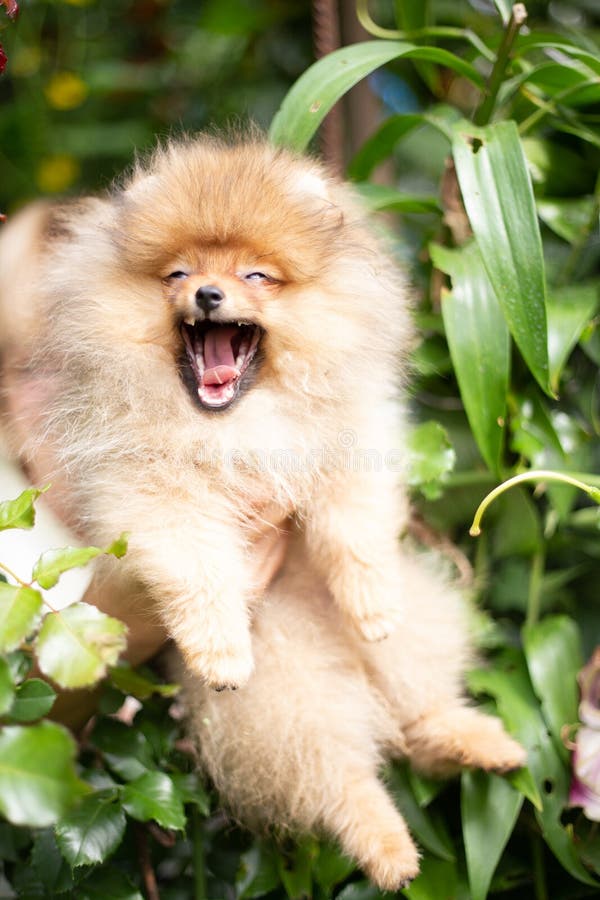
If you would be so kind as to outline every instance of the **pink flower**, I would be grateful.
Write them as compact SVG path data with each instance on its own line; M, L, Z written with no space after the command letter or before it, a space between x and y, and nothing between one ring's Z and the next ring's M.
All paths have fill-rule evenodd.
M18 3L14 0L0 0L0 5L4 5L7 13L10 18L14 19L18 13Z
M573 775L569 796L569 805L582 807L587 818L596 821L600 821L600 731L583 725L578 731L572 759Z
M580 671L578 678L581 694L579 709L579 717L583 724L577 732L572 759L573 775L569 796L569 804L573 806L581 806L587 818L600 822L600 646L595 651L587 665Z

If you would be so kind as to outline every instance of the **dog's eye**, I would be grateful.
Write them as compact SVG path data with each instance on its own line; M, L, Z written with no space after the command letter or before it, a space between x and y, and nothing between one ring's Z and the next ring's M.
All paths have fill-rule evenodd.
M166 280L175 279L183 279L188 277L187 273L178 270L171 273L167 276L166 275Z
M275 280L272 277L264 273L259 271L255 271L244 275L244 279L247 281L259 282L266 281L271 282Z

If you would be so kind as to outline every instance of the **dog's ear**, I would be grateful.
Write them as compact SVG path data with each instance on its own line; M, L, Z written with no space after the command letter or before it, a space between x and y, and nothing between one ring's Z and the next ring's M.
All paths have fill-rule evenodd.
M331 202L330 190L326 180L319 172L314 170L306 170L300 173L293 183L293 188L298 194L302 196L318 198L329 203Z

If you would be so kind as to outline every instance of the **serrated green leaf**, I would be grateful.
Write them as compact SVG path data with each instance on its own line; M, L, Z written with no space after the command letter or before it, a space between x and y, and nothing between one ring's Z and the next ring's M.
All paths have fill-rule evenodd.
M578 696L577 675L583 664L580 636L575 622L570 617L564 616L548 616L533 625L526 625L523 629L523 643L528 669L535 692L541 702L544 717L554 737L557 749L567 763L569 755L562 738L562 729L578 722Z
M40 489L26 489L14 500L0 502L0 531L13 528L28 529L32 528L35 522L35 511L34 504L36 499L47 490L47 487Z
M9 664L5 658L0 657L0 717L8 712L13 702L15 692L12 675Z
M462 827L472 900L485 900L493 875L515 823L523 802L523 797L505 780L495 775L479 771L463 771L461 778L461 807Z
M207 816L210 811L210 803L208 795L197 772L192 773L172 773L171 777L185 804L192 804L197 807L201 814Z
M441 495L444 479L454 468L456 456L445 429L438 423L434 421L429 421L421 424L411 430L408 436L408 485L417 486L428 499L435 499Z
M329 842L321 841L319 845L318 854L313 864L312 870L313 878L322 890L325 896L332 896L334 887L344 881L356 868L355 862L343 854L337 846Z
M484 267L480 251L473 242L454 251L434 244L429 247L434 266L450 275L452 282L452 292L443 291L442 311L449 347L467 416L482 456L490 469L497 472L500 465L510 366L510 345L508 331L495 292Z
M123 807L132 818L141 821L155 820L162 828L181 830L185 829L186 819L182 799L178 789L173 781L165 772L148 772L134 781L130 782L123 788L122 797Z
M0 732L0 811L12 824L42 827L55 823L77 799L87 792L87 787L76 777L74 765L76 750L75 742L67 731L54 723L45 721L33 726L7 726Z
M131 666L122 663L110 669L110 681L124 693L134 696L142 701L155 694L166 697L176 696L181 687L176 684L165 684L151 680L132 668Z
M51 709L56 698L56 694L49 684L39 678L31 678L17 687L13 703L9 711L10 720L21 722L31 722L46 716Z
M77 900L144 900L143 895L134 887L126 876L115 868L101 867L103 868L94 869L88 878L78 884L77 889Z
M61 574L72 569L84 566L93 559L101 555L113 555L118 558L122 557L127 549L127 537L123 535L106 548L88 547L67 547L45 551L35 565L32 574L32 580L36 581L43 589L51 589L58 581Z
M353 44L331 53L314 63L296 82L286 96L272 123L269 135L274 144L289 147L299 151L305 150L321 122L337 100L360 80L389 61L400 57L435 62L458 72L478 86L483 87L483 79L473 66L453 54L439 48L421 46L399 41L383 41L379 40Z
M120 805L116 791L107 790L91 794L59 821L56 827L56 835L58 844L62 853L71 866L92 865L103 863L120 844L124 834L126 825L126 818Z
M530 370L544 391L551 395L547 348L546 295L544 260L532 186L516 124L510 120L478 128L465 123L456 127L453 145L453 156L463 199L485 268L512 334Z
M156 769L157 763L153 750L145 735L138 729L114 719L101 719L96 726L91 736L91 742L103 755L108 763L110 768L126 781L133 781L150 771Z
M83 687L94 684L106 674L107 667L115 664L120 654L126 647L126 626L121 622L103 613L95 607L85 603L77 603L59 612L47 614L35 642L35 650L41 671L62 687L68 688Z
M470 900L468 889L463 876L456 863L427 856L421 860L421 872L408 888L401 893L410 900L430 900L449 897L453 900Z
M40 620L43 602L41 594L32 588L15 586L0 582L0 650L4 652L16 649L34 629Z

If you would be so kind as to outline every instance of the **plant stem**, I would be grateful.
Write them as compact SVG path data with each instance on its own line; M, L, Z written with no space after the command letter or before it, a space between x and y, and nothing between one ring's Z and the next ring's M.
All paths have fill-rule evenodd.
M194 900L205 900L207 895L204 838L202 824L198 810L194 807L191 815L192 827L193 862L194 876Z
M586 483L571 473L556 472L548 470L531 470L515 476L502 483L489 493L480 504L475 514L469 533L474 537L479 535L481 520L488 506L499 496L514 485L529 481L555 481L569 484L583 491L600 504L600 489L590 482L600 481L597 476L583 476L589 482Z
M359 22L369 34L384 39L415 41L429 37L436 38L463 39L467 41L479 51L483 57L492 62L495 58L493 53L477 35L469 29L465 29L449 26L431 26L409 31L390 29L385 28L377 24L373 19L368 9L368 0L357 0L356 11Z
M545 565L545 554L542 549L533 555L529 584L527 606L526 625L534 625L539 619L541 604L541 591L542 581Z
M547 889L543 855L543 847L542 842L539 836L535 835L532 839L531 845L532 851L532 864L535 900L550 900Z
M474 118L475 125L484 126L490 121L495 105L498 92L502 83L514 42L527 18L527 12L524 4L518 2L512 6L512 11L490 75L486 92L483 100L476 112Z
M12 578L22 587L31 587L31 584L24 581L17 576L9 567L2 563L0 563L0 569Z

